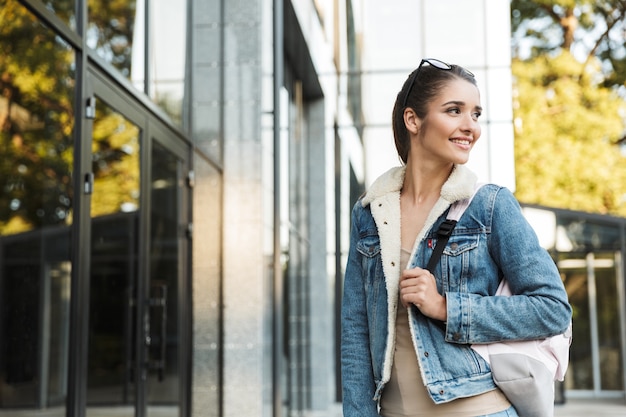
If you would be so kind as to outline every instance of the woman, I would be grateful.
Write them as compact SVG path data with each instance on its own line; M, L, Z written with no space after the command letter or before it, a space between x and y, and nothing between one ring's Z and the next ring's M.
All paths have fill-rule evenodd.
M488 364L472 349L470 345L505 340L539 339L564 332L571 319L571 309L556 266L546 251L541 248L533 231L522 215L517 201L507 189L494 185L482 185L459 221L433 274L425 269L436 242L436 231L445 218L450 205L473 195L477 177L464 166L482 130L478 122L481 113L480 96L473 74L461 67L426 58L408 78L397 97L392 115L396 149L404 165L384 173L354 206L352 216L351 244L345 278L342 311L342 368L344 417L518 416L515 409L494 383ZM493 297L503 275L517 297Z

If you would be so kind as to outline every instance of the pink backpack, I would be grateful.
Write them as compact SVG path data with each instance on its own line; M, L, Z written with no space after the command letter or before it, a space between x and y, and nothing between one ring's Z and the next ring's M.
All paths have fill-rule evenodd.
M554 417L554 380L563 381L569 362L569 350L572 339L572 322L569 326L565 333L539 340L507 342L508 341L485 344L475 344L471 347L484 358L490 365L494 381L516 409L520 417ZM447 237L449 237L455 225L471 202L473 196L468 199L458 201L451 206L447 218L448 224ZM496 296L508 296L512 294L507 282L504 278L497 289ZM474 194L478 191L481 185L477 185Z

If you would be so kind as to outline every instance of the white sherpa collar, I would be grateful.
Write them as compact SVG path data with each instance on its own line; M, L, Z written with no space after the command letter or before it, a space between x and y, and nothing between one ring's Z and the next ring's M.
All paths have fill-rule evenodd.
M441 188L441 198L451 204L455 202L472 196L477 178L475 174L464 165L455 165L449 177ZM405 166L398 166L392 168L378 178L371 186L363 198L361 202L364 207L383 195L392 192L399 192L403 185L406 168Z
M400 265L401 247L401 224L400 193L404 180L406 167L394 167L385 173L375 181L362 199L362 206L370 205L370 209L377 226L381 248L381 258L386 283L388 302L388 332L383 370L383 381L387 382L390 378L393 355L395 348L395 324L399 290L399 280L402 269L409 266ZM454 202L471 197L473 195L477 178L475 174L463 165L455 165L450 175L442 187L440 196L428 215L424 225L416 238L410 259L412 260L419 244L436 221ZM412 334L415 329L411 328Z

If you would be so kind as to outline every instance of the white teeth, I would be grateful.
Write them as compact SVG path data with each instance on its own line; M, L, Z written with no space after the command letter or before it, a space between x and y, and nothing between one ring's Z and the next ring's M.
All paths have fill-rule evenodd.
M450 140L455 143L466 145L468 145L472 142L468 140L455 139Z

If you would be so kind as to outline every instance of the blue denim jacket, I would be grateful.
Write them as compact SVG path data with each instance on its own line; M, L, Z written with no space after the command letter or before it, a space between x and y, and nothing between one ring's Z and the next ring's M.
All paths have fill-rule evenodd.
M442 403L495 389L489 366L469 345L505 340L522 340L543 338L564 332L571 320L571 308L558 271L547 251L540 247L535 233L522 214L518 202L507 188L489 184L480 188L458 223L435 270L439 292L447 298L447 321L443 330L435 321L426 318L413 305L408 312L413 341L426 389L435 403ZM350 248L345 276L342 309L341 357L344 417L378 416L378 402L383 389L390 377L395 343L395 321L399 290L399 280L402 269L426 265L436 243L436 231L446 217L450 204L473 195L476 176L464 166L455 166L415 243L409 265L400 265L400 191L404 178L404 167L394 168L379 178L353 208ZM516 297L493 297L504 275Z

